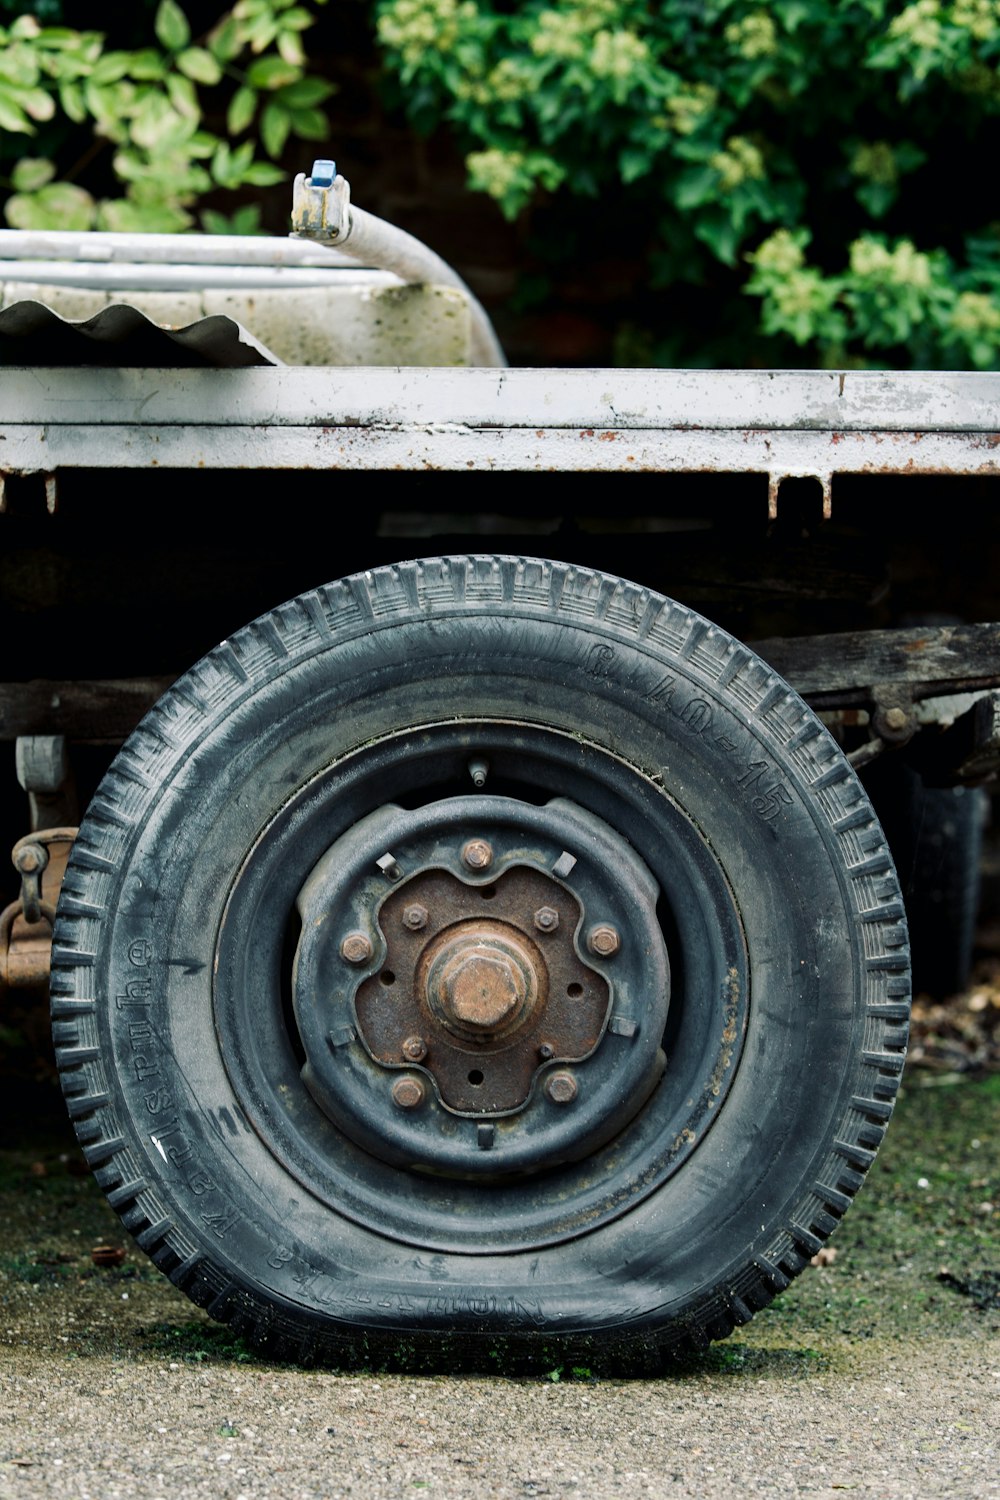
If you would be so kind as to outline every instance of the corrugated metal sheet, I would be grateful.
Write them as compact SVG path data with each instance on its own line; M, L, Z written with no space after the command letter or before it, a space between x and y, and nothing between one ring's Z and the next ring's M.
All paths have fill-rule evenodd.
M86 320L67 320L39 301L20 301L0 311L0 365L28 367L107 366L141 368L242 368L283 363L236 320L218 313L178 329L157 324L133 307L115 303Z

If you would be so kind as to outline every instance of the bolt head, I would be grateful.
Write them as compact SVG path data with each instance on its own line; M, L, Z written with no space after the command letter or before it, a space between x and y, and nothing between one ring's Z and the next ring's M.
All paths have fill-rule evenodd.
M908 723L908 716L902 707L894 706L887 709L884 716L886 726L891 730L900 730L906 727Z
M561 1070L550 1075L545 1084L545 1092L552 1102L560 1104L568 1104L576 1098L578 1093L578 1083L572 1072Z
M536 929L542 932L554 932L559 926L559 913L554 907L544 906L535 911L533 919Z
M350 932L343 938L340 948L341 956L348 962L354 964L364 964L372 957L373 951L372 943L366 934L361 932Z
M413 903L406 906L402 915L403 925L411 931L418 931L425 927L428 921L429 914L426 907L419 903Z
M543 1060L550 1060L554 1055L554 1048L551 1044L543 1043L538 1048L538 1055Z
M609 924L599 924L590 929L587 939L587 945L590 952L600 957L609 957L618 952L621 945L621 939L617 929Z
M392 1085L391 1094L393 1102L398 1108L407 1110L418 1108L424 1101L426 1097L426 1090L422 1079L407 1075L396 1079Z
M422 1037L415 1035L405 1039L402 1045L403 1055L409 1060L415 1062L421 1062L427 1054L427 1045Z
M502 1025L523 1000L526 990L524 978L510 959L498 952L472 950L451 963L442 978L444 1009L461 1024L485 1031L493 1030Z
M481 839L474 839L468 841L462 848L462 860L468 868L474 871L482 871L488 869L493 861L493 851L489 843Z

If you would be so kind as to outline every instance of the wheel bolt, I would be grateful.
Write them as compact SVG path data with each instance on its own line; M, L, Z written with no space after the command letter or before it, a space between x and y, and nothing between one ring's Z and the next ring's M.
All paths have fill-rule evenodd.
M346 935L342 941L340 948L341 955L348 962L355 964L364 964L372 957L373 951L372 943L366 934L359 932L353 932Z
M422 1080L411 1076L404 1076L397 1079L392 1086L391 1093L394 1104L399 1108L407 1110L417 1108L425 1101L426 1091Z
M616 928L608 924L599 924L590 929L587 938L587 945L590 952L601 957L609 957L617 953L621 945L621 938Z
M545 1085L545 1091L551 1101L560 1104L566 1104L571 1102L576 1098L578 1091L578 1084L573 1074L567 1071L557 1071L548 1078Z
M534 913L534 925L540 932L551 932L556 930L559 924L559 914L557 910L548 906L543 906Z
M407 1059L414 1062L420 1062L427 1054L427 1045L422 1037L415 1035L405 1039L402 1045L402 1052Z
M462 849L462 860L468 868L475 871L481 871L489 868L493 861L493 852L491 846L485 840L475 839L467 842Z
M426 907L418 903L414 903L405 907L402 916L403 925L412 931L418 931L427 925L429 915Z

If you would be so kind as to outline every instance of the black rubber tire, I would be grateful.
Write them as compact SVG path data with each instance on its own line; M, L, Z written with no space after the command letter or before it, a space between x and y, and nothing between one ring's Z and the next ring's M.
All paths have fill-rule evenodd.
M850 1204L883 1136L903 1066L908 1014L908 947L900 891L882 832L860 783L830 736L796 694L749 650L684 607L616 578L531 558L458 557L384 567L301 596L226 640L169 691L123 747L85 817L64 883L53 950L52 1018L62 1083L83 1151L127 1229L180 1288L257 1345L283 1358L502 1368L563 1358L594 1365L704 1347L764 1306L809 1262ZM316 859L311 807L333 836L389 796L463 795L472 789L449 779L456 744L464 756L485 749L544 797L570 796L623 831L656 876L674 973L664 1078L636 1122L589 1160L494 1190L498 1223L509 1209L511 1244L463 1246L464 1183L449 1184L455 1247L436 1184L402 1168L377 1168L387 1190L385 1228L376 1209L343 1210L320 1180L323 1163L297 1163L275 1098L239 1082L230 1052L255 1040L226 1034L231 984L221 963L225 912L257 859L270 889L296 888ZM247 1031L277 1036L288 1007L279 987L278 938L243 907L244 974L264 998ZM689 1039L710 1033L718 1053L694 1126L667 1142L699 1067ZM585 1216L561 1231L549 1200L581 1194L588 1170L610 1184L591 1229ZM432 1227L401 1228L408 1200ZM349 1158L356 1178L366 1176L364 1153ZM291 1113L313 1109L303 1089Z

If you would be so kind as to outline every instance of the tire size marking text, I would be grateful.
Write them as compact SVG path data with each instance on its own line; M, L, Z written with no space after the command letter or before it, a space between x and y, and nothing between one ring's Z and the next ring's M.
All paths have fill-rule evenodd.
M645 695L646 701L664 708L693 735L708 737L729 756L737 751L737 744L722 732L716 732L714 707L703 697L678 697L677 677L668 675L662 677ZM768 823L776 818L782 807L793 803L794 797L781 778L780 772L768 760L750 760L735 780L736 787L747 796L752 814ZM669 781L668 771L664 768L664 780Z

